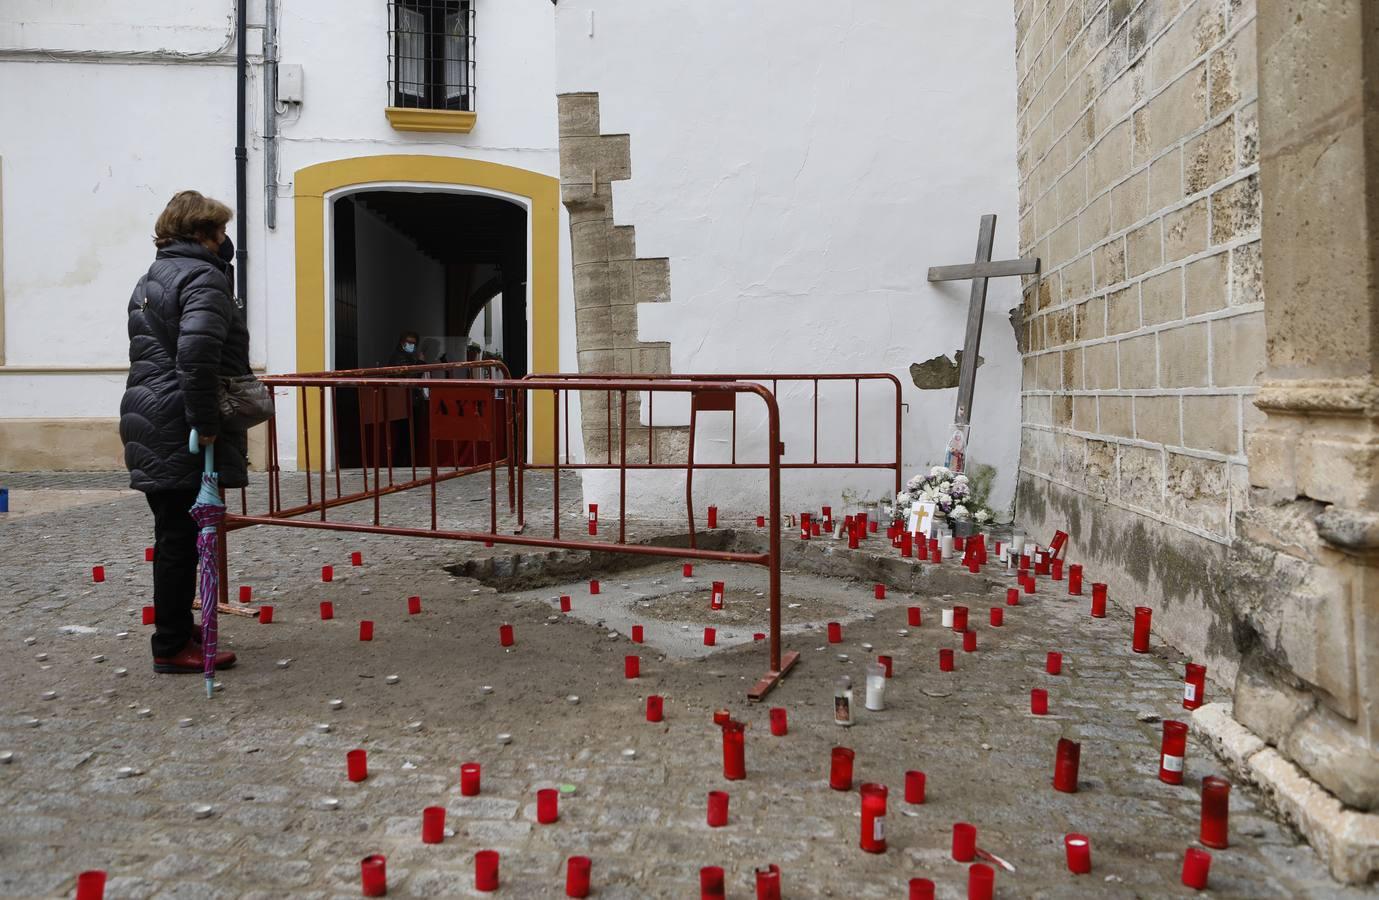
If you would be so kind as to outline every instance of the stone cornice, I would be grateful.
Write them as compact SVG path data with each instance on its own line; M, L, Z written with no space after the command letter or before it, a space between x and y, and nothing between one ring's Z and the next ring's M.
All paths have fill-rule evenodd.
M1301 414L1379 415L1379 387L1369 378L1350 379L1324 379L1268 380L1261 382L1254 403L1260 409L1268 413Z

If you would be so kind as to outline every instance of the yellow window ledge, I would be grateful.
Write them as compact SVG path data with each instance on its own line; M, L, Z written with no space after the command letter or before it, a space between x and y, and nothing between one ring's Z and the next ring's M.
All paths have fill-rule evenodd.
M417 132L437 132L470 133L475 125L477 113L472 111L440 110L388 107L385 111L390 124L395 130Z

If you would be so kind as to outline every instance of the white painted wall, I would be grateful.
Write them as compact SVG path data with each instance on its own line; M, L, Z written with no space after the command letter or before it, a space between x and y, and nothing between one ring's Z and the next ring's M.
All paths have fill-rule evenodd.
M640 339L670 341L675 372L887 370L901 377L908 406L904 435L907 470L940 460L957 390L919 391L909 380L908 365L962 347L969 285L930 286L926 267L972 260L980 214L998 213L997 257L1017 253L1014 25L1010 0L803 0L751 3L692 0L562 0L557 12L558 89L600 93L602 132L631 134L633 179L614 184L616 221L636 226L638 255L671 259L672 301L640 308ZM1020 301L1016 281L1007 278L991 285L976 396L972 460L998 468L997 505L1010 502L1018 455L1020 361L1006 312ZM890 487L882 476L847 477L788 474L786 491L800 506L836 501L845 488L878 495ZM760 511L761 478L697 477L699 501ZM811 442L808 396L785 399L787 457L805 458ZM825 404L824 441L852 454L851 398ZM682 503L684 485L661 481L659 487L639 483L635 494L652 507ZM590 501L616 503L615 481L593 479ZM722 428L700 459L727 454ZM863 409L883 429L890 413L880 403Z

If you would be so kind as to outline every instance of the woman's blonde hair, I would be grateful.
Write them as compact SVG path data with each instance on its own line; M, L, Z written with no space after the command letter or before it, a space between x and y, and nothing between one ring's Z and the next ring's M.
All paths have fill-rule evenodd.
M199 242L213 238L232 219L233 213L229 206L195 191L189 190L176 193L156 220L154 242L156 247L165 247L177 241Z

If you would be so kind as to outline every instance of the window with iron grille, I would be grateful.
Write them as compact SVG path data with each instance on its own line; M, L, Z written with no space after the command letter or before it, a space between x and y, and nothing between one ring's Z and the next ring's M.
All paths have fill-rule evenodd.
M475 111L474 71L474 10L471 0L389 0L390 26L390 92L392 106L423 109Z

